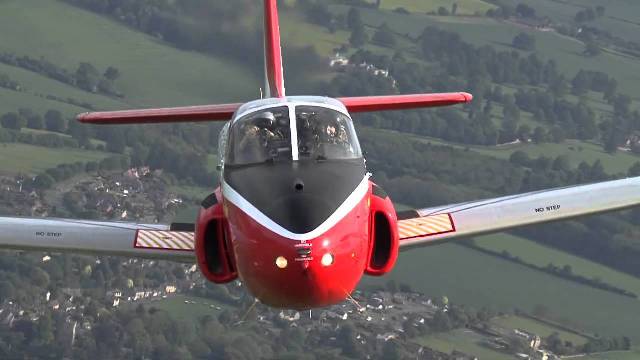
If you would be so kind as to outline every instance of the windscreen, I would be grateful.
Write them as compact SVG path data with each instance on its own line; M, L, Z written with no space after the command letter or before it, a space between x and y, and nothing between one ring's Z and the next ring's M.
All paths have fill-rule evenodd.
M353 126L351 119L347 116L337 111L323 107L311 106L296 106L295 110L298 141L298 147L299 159L303 160L308 158L317 160L348 159L358 158L362 157L359 145Z
M281 106L255 112L237 120L232 125L229 150L227 154L226 165L244 165L268 162L288 161L292 160L291 138L289 108L285 106Z

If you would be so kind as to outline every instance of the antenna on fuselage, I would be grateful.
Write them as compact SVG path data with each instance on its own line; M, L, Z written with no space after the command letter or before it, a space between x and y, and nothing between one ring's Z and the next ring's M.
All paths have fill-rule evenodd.
M277 5L277 0L264 0L264 54L265 76L265 89L266 97L279 97L285 97L284 76L281 48L281 43Z

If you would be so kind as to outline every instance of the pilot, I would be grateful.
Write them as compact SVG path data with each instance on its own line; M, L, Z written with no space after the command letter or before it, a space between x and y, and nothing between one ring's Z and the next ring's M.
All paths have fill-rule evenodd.
M324 132L325 134L326 142L329 143L334 144L347 145L348 141L346 132L345 127L336 123L329 123L326 127Z
M277 122L274 114L270 111L266 111L256 115L253 122L258 130L258 134L260 138L262 146L267 147L271 141L278 139L279 137L277 133Z
M239 143L239 148L242 154L246 154L250 152L257 146L261 146L260 133L260 128L256 125L252 124L248 124L244 129L244 134L243 132L242 138Z

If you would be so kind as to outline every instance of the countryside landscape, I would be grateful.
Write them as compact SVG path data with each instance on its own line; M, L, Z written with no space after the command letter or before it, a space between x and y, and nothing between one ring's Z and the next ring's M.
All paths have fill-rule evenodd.
M123 259L5 251L0 258L0 358L209 359L298 358L540 359L558 357L623 360L640 358L640 210L630 210L492 235L402 253L394 271L383 278L366 277L353 302L311 313L281 313L254 303L237 282L223 287L205 283L191 266ZM381 113L353 116L370 171L400 210L640 175L640 3L627 0L280 0L287 94L345 96L452 91L473 92L474 103L446 109ZM217 186L217 142L222 123L103 127L79 125L73 117L87 111L248 101L261 96L262 76L261 1L181 0L0 0L0 214L136 221L193 221L201 200Z

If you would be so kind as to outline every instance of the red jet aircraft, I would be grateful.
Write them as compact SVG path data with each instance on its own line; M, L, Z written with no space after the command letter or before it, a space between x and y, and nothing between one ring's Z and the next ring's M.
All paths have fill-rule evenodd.
M473 96L466 93L425 94L337 98L285 95L276 0L265 0L265 38L266 98L246 103L79 114L78 121L91 124L126 124L213 121L228 121L220 134L220 186L204 200L195 224L141 224L60 219L0 218L0 246L16 249L83 252L93 254L156 258L186 262L197 261L202 274L213 283L225 283L240 278L258 300L273 307L307 309L343 302L355 288L363 275L381 276L393 269L399 250L528 225L635 206L640 203L640 180L636 178L551 190L397 213L388 195L370 180L349 113L434 107L470 102Z

